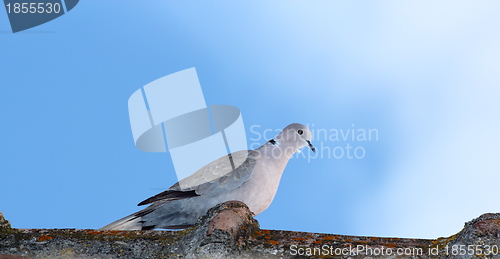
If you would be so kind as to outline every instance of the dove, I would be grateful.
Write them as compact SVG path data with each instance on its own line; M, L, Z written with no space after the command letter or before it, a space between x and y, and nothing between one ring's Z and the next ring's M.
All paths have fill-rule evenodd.
M236 200L245 203L254 214L258 215L269 207L275 196L284 170L290 158L298 151L304 147L308 147L315 153L315 149L311 142L312 138L312 133L306 126L298 123L293 123L284 128L276 137L268 141L263 145L253 150L244 150L235 152L220 158L206 165L189 176L181 180L165 191L160 193L141 202L137 205L150 205L144 209L104 226L99 230L140 230L163 229L183 229L194 225L199 217L205 215L208 210L216 205L227 201ZM243 162L236 167L233 162L239 160Z

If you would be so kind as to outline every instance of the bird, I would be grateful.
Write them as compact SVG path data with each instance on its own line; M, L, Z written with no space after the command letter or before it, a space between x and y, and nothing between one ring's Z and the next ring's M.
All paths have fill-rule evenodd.
M205 215L209 209L220 203L233 200L241 201L247 205L254 215L258 215L269 207L275 196L284 170L290 158L298 151L304 147L309 147L314 153L316 148L311 143L312 133L307 126L297 123L292 123L286 127L274 138L254 150L243 150L232 153L228 156L224 156L206 165L189 176L172 185L169 189L139 203L138 206L152 204L137 212L104 226L99 230L141 230L164 229L184 229L194 225L199 217ZM244 161L236 168L233 162L239 160Z

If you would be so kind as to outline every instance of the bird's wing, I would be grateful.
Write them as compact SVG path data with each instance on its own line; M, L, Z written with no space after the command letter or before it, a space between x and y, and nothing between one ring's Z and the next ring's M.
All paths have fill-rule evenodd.
M171 190L170 189L149 198L139 203L138 206L149 204L160 200L166 201L175 200L199 196L194 190L185 191L181 191Z
M143 201L138 205L144 205L160 201L165 202L173 200L183 199L201 195L210 196L215 196L238 187L249 179L256 162L254 151L242 150L220 158L203 167L191 175L183 179L175 184L167 190Z

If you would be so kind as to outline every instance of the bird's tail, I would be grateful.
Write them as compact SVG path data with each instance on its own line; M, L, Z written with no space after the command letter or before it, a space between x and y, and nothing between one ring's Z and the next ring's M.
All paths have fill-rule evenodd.
M148 214L154 210L153 205L142 210L132 214L125 217L100 228L99 230L144 230L143 225L142 216Z

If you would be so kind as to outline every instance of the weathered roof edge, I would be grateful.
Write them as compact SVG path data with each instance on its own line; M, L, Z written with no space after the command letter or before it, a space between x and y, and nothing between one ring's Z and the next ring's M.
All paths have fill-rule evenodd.
M236 201L230 201L216 206L200 219L195 227L179 231L100 231L88 229L15 229L0 215L0 259L17 258L185 258L198 258L207 256L211 258L364 258L369 255L379 258L486 258L500 258L500 213L487 213L466 223L460 232L450 237L432 240L422 239L368 237L261 229L246 205ZM490 251L485 251L489 247Z

